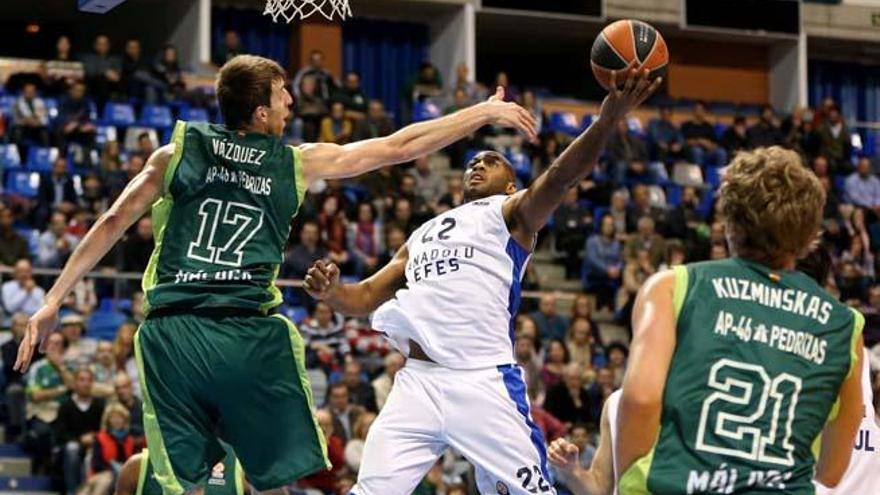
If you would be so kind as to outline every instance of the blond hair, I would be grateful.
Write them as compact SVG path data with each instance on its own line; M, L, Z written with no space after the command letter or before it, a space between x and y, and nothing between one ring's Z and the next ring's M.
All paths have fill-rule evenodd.
M805 254L818 233L821 225L826 194L818 178L802 164L800 156L795 152L776 146L738 153L726 171L719 192L719 206L726 223L728 238L736 254L777 268L790 256L797 258Z
M123 416L126 423L130 425L130 414L127 408L119 403L114 403L107 405L103 413L101 423L102 429L106 430L109 429L109 419L112 414L119 414Z

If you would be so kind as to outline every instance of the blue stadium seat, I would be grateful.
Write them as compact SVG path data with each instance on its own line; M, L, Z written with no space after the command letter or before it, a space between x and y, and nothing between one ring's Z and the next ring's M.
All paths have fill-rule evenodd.
M18 147L14 144L0 144L0 168L6 169L13 168L20 168L22 164Z
M40 172L47 172L51 171L53 162L59 157L59 149L54 147L42 147L32 146L28 151L28 155L26 165L29 170Z
M597 118L597 116L592 114L587 114L582 117L580 129L582 130L586 130Z
M97 145L102 146L109 141L118 141L118 132L115 126L102 125L98 125L96 128L96 134L95 141Z
M682 191L682 187L676 184L669 184L667 187L667 202L670 207L677 207L681 202Z
M840 194L845 193L845 185L846 175L838 174L833 177L833 186L836 191Z
M38 229L34 229L27 227L20 228L15 229L18 234L28 242L28 248L31 253L37 253L39 246L39 242L40 232Z
M550 115L548 125L548 129L554 132L558 132L574 136L579 134L580 130L575 114L570 112L555 112Z
M597 207L593 209L593 224L596 230L596 232L600 232L601 226L601 219L605 214L609 212L609 207Z
M157 105L145 105L141 112L140 125L162 129L166 129L172 127L174 122L170 107Z
M22 477L14 476L0 476L0 491L5 492L50 492L52 489L52 483L50 477L46 476L26 476Z
M627 125L629 133L639 135L644 135L644 128L641 119L636 116L631 116L627 118Z
M17 97L12 95L5 95L0 97L0 113L7 115L11 115L14 106L16 101Z
M102 124L124 127L130 126L136 123L134 107L127 103L116 103L108 102L104 108Z
M728 127L726 124L722 123L719 122L714 125L714 132L717 138L720 139Z
M705 172L705 182L711 185L714 190L720 186L721 178L720 167L706 167Z
M31 172L14 170L7 172L5 189L7 194L12 194L34 199L37 196L40 182L40 174L36 172Z
M87 326L89 336L97 339L111 341L115 338L118 327L125 322L126 317L123 313L116 311L104 311L98 310L91 314Z
M182 107L180 113L180 119L190 122L208 122L210 119L209 114L207 110L203 108L187 107Z
M414 122L418 122L437 118L441 116L442 112L439 106L435 103L427 99L427 100L415 102L413 106L412 119Z

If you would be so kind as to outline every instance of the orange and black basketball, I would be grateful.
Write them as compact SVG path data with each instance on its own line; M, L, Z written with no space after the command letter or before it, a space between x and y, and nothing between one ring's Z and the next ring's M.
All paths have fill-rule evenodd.
M650 79L665 75L668 64L668 50L665 41L659 32L652 26L644 22L636 20L620 20L606 26L595 40L591 50L591 64L593 72L598 82L607 90L610 86L610 77L611 71L619 71L624 69L634 62L637 69L650 69ZM617 83L621 84L625 81L625 77L618 76Z

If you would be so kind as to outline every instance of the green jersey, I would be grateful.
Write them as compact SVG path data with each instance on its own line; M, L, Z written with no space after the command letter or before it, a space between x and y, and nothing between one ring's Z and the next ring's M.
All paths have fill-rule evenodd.
M302 202L305 191L299 150L283 144L277 137L258 133L240 133L219 125L178 121L173 133L174 153L165 173L164 196L153 205L153 225L155 244L143 281L147 311L159 308L193 309L198 308L245 308L265 312L281 303L281 294L274 284L289 234L291 221Z
M227 454L225 458L214 466L204 490L204 495L241 495L245 494L244 485L244 473L230 446L222 444ZM161 486L155 478L148 454L148 449L143 449L141 458L136 495L162 495L163 491Z
M822 428L836 415L839 389L855 363L854 345L861 335L862 315L838 302L806 275L795 271L774 272L762 265L736 258L675 267L676 346L666 381L659 434L652 451L624 473L620 481L621 493L687 494L696 493L747 493L770 491L797 494L814 494L812 481Z

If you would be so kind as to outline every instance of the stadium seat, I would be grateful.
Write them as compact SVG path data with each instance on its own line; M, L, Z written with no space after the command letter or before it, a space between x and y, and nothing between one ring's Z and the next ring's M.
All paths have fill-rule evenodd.
M111 341L115 338L118 327L126 320L126 316L122 313L117 311L103 311L99 310L92 313L88 321L87 328L89 337L104 340Z
M643 125L640 118L636 116L631 116L627 118L627 125L629 132L634 134L643 135L644 131Z
M709 184L714 189L718 188L720 185L723 169L719 167L706 167L705 182Z
M54 147L40 147L32 146L28 151L28 153L26 165L29 170L40 172L47 172L51 171L53 163L59 156L59 149Z
M109 141L116 141L118 138L118 132L115 126L102 125L98 125L96 128L96 134L95 141L97 145L102 146Z
M136 121L135 114L133 106L127 103L114 103L110 102L105 105L102 121L102 124L124 127L135 125Z
M16 101L16 96L10 95L0 96L0 114L7 115L11 115L14 106Z
M142 110L139 124L148 127L152 127L162 129L166 129L172 127L174 122L170 107L157 105L145 105Z
M581 121L581 125L580 130L585 130L597 119L597 115L588 114L583 117Z
M183 107L180 112L180 119L190 122L209 122L209 114L207 110L203 108L199 108Z
M22 164L18 147L14 144L0 144L0 169L20 168Z
M554 132L558 132L571 135L573 136L579 134L580 130L575 114L570 112L553 112L549 118L548 129Z
M7 173L5 189L7 194L17 195L29 198L35 198L38 193L40 182L40 174L36 172L31 172L14 170Z
M439 106L428 98L423 101L414 102L413 108L412 119L414 122L418 122L437 118L441 116L442 112Z
M703 183L704 183L702 171L699 165L686 163L678 163L674 165L673 172L673 182L683 186L691 186L702 187Z
M58 116L58 100L55 98L48 97L43 99L47 109L50 122L54 121Z
M651 206L658 208L666 208L667 204L666 195L664 189L661 187L656 185L648 186L650 201Z
M681 202L682 191L682 187L678 185L674 184L669 184L667 187L667 202L670 207L677 207Z

